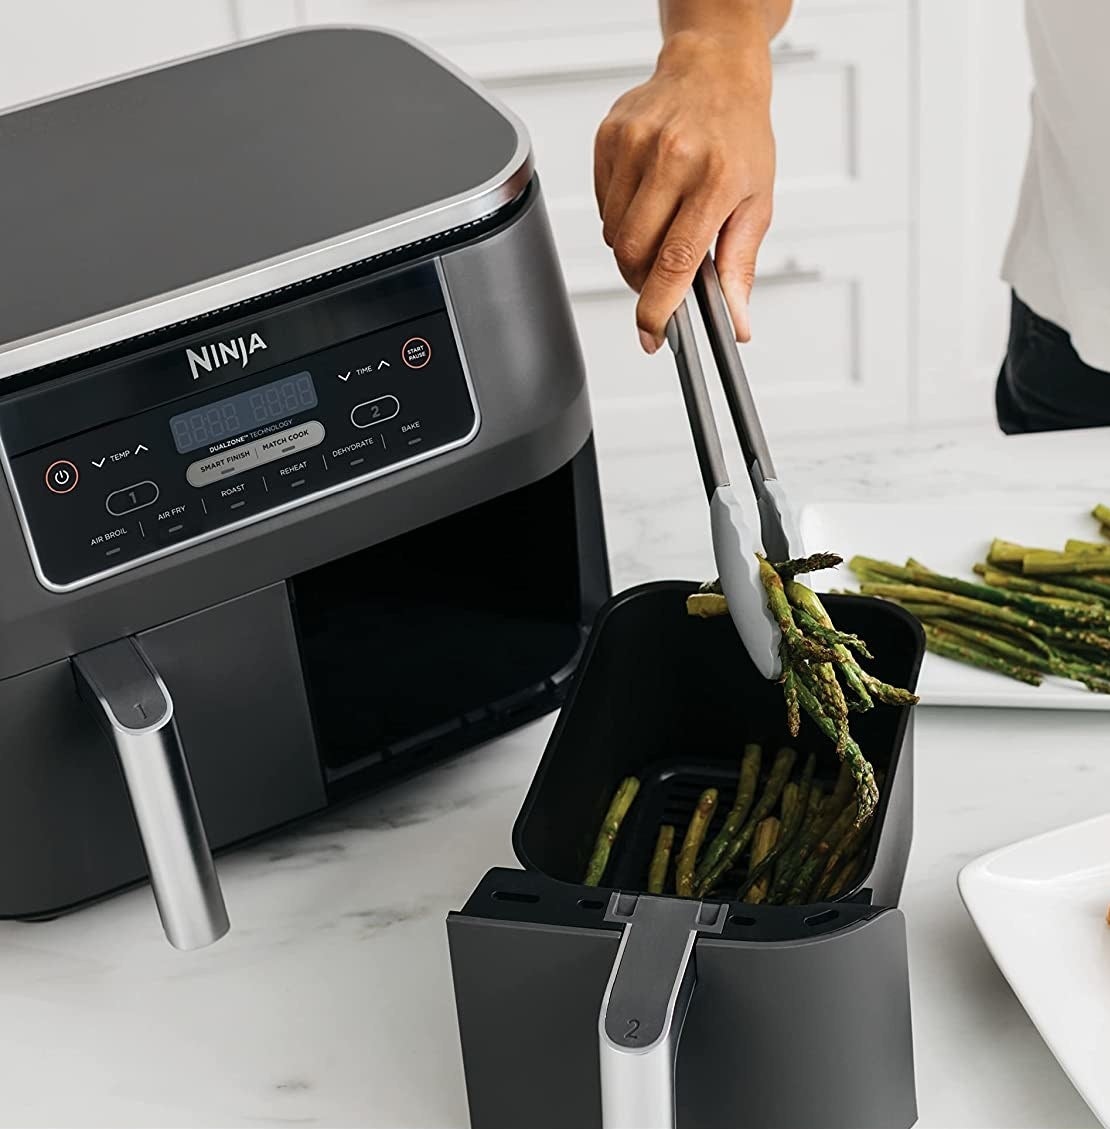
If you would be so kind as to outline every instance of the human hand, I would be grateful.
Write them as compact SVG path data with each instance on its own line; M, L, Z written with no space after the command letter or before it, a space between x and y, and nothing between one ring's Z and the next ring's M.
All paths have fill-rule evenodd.
M595 187L605 241L613 250L622 276L640 294L636 315L642 346L652 354L663 344L667 322L687 293L698 267L716 237L716 265L740 342L751 337L748 307L759 248L771 220L776 151L770 120L770 57L766 36L735 38L684 31L668 38L651 79L621 96L602 123L595 142Z

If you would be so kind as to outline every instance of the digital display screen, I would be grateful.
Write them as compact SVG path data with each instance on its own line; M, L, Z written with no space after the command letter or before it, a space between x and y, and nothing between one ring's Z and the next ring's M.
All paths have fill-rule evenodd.
M305 371L174 416L169 422L176 449L182 454L232 438L281 418L314 408L318 405L318 396L310 373Z

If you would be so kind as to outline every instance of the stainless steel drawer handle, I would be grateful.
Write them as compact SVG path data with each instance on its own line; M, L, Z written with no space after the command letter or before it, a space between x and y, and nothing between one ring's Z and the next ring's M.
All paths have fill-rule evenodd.
M779 270L767 273L757 273L756 280L756 287L781 285L797 283L809 283L822 281L824 275L820 269L803 267L795 260L789 257Z
M148 864L153 893L168 941L178 949L191 950L213 943L229 930L229 921L173 712L173 703L165 685L135 640L126 637L75 656L72 660L79 693L92 709L118 756Z
M572 65L562 69L536 70L484 79L484 85L492 89L501 90L543 85L595 82L617 79L625 80L634 79L644 81L652 74L653 62L646 60L602 65L576 67Z
M782 41L772 46L771 58L773 64L789 64L818 61L819 53L816 48L808 47L796 47L788 41Z
M721 934L727 919L727 905L615 892L611 897L605 920L623 924L623 932L602 1003L598 1026L603 1129L675 1129L675 1069L682 1030L696 983L695 943L699 933Z
M618 79L624 80L633 79L646 80L653 71L653 61L645 60L590 66L576 67L572 65L558 69L536 70L487 78L484 84L493 89L507 90L517 88L542 85L596 82ZM786 40L772 47L771 58L773 64L797 64L817 61L821 55L816 48L795 46Z

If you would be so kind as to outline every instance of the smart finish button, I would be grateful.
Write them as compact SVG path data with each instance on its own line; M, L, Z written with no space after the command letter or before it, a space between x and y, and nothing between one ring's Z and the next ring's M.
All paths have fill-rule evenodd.
M73 490L77 484L79 476L77 468L70 460L57 460L48 467L45 473L45 482L48 489L55 494L66 494Z
M402 347L402 358L405 364L412 369L420 369L426 366L431 356L431 348L427 340L421 337L412 337L406 341Z

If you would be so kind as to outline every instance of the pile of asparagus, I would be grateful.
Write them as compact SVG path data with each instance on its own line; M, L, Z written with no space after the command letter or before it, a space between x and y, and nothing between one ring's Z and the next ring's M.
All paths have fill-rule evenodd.
M1036 686L1047 673L1075 681L1097 693L1110 693L1110 544L1070 540L1062 552L1026 547L997 539L991 545L986 561L973 566L982 583L941 575L912 558L902 565L859 556L848 563L860 581L860 592L897 602L923 622L928 648L938 654ZM1098 506L1093 513L1110 529L1110 507Z
M677 830L672 824L660 827L646 877L646 890L653 894L673 893L686 897L725 897L753 904L804 904L837 898L850 891L863 870L872 816L859 821L852 771L844 761L834 788L826 794L815 777L816 759L811 753L795 778L796 753L791 747L778 750L760 788L764 754L759 744L748 744L743 752L735 798L713 839L705 843L719 805L719 789L711 787L701 793L676 854ZM596 886L602 882L620 828L639 792L639 779L630 776L621 782L612 800L588 864L584 883Z
M876 701L901 706L916 704L917 697L909 691L886 684L863 669L858 660L872 657L863 639L837 630L818 596L796 578L801 574L836 567L843 559L834 554L824 553L775 565L760 556L760 573L771 611L781 630L782 683L786 705L787 728L792 738L798 736L803 710L835 745L838 758L847 765L855 784L858 825L872 818L879 796L873 768L849 732L849 712L871 710ZM712 582L686 600L689 614L708 618L729 613L719 582Z

